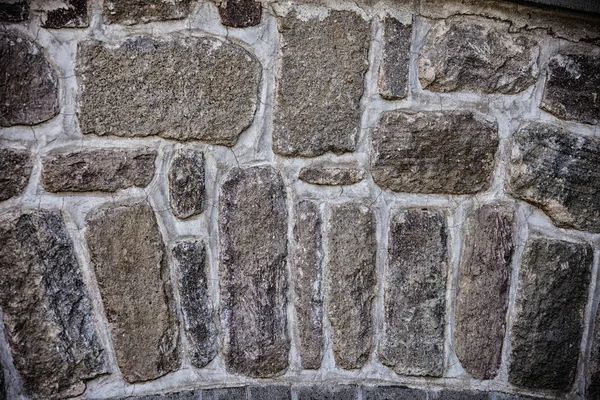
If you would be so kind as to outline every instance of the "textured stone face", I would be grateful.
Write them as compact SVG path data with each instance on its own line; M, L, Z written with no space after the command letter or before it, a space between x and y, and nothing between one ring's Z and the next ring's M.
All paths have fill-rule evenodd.
M45 121L55 116L59 111L58 88L58 78L55 70L45 56L41 48L28 38L17 34L3 31L0 36L0 79L3 83L0 87L0 127L16 125L34 125Z
M497 392L496 394L495 392L495 399L498 400L535 400L540 398L526 397L528 396L509 395L511 394L501 393Z
M177 140L201 140L229 146L235 144L240 133L251 124L256 108L261 69L257 60L241 47L219 39L174 36L158 39L143 37L131 38L116 46L91 41L80 43L78 50L76 71L79 85L79 121L82 133L131 137L154 135Z
M20 194L24 190L28 183L33 166L29 152L25 150L5 148L0 148L0 202Z
M516 94L534 84L539 73L537 62L540 50L536 41L528 36L508 32L510 24L480 17L470 16L460 16L446 19L435 23L425 40L419 59L419 79L423 88L439 92L470 91L484 93L493 93Z
M29 6L26 0L19 0L15 1L9 0L0 0L0 22L7 22L11 23L24 21L28 19L29 15Z
M262 7L260 2L255 0L221 0L221 3L219 7L219 12L221 19L222 25L238 28L243 28L260 24L262 13Z
M46 9L42 8L43 15L42 20L42 26L49 28L84 28L89 25L87 7L87 0L62 0L62 6L58 8L53 7Z
M391 220L389 235L389 249L384 288L384 320L383 335L379 347L379 355L382 362L395 370L399 375L442 376L444 338L446 279L448 265L447 230L445 217L441 211L431 210L411 209L398 212Z
M593 256L592 248L585 244L542 238L533 238L527 243L521 262L516 298L514 321L511 334L511 351L508 369L508 379L511 384L532 389L548 389L566 392L570 389L575 377L581 340L583 331L583 318L588 292Z
M221 314L224 339L224 356L227 367L233 372L254 377L269 377L282 373L288 366L289 339L287 331L286 306L287 274L286 270L287 250L287 223L286 194L281 175L270 166L244 168L233 168L222 187L219 202L220 264Z
M50 192L83 192L94 191L113 192L133 186L146 187L154 176L155 167L156 151L148 148L131 149L117 148L102 148L76 151L72 149L63 149L52 152L42 159L43 170L42 177L42 182L45 189Z
M291 400L291 391L290 386L282 385L269 385L267 386L252 386L248 388L249 394L248 400Z
M299 174L299 179L310 184L335 186L350 185L360 182L366 178L366 174L364 170L355 167L333 166L317 166L313 167L307 167L302 169Z
M591 339L592 343L590 356L586 380L586 395L588 399L600 398L600 312L597 311L594 326L593 335Z
M374 181L382 188L400 192L426 193L469 194L487 189L490 185L494 164L494 158L498 145L497 125L483 120L469 111L422 112L414 113L399 111L390 111L383 114L373 133L371 156L371 167Z
M114 0L107 0L104 2L103 17L104 23L113 24L111 23L127 25L156 21L173 20L186 18L190 11L190 6L193 0L132 0L128 1Z
M14 364L22 380L24 389L32 399L40 400L55 399L76 396L85 391L85 381L107 372L106 357L91 315L91 303L86 291L72 242L60 214L51 211L39 210L22 214L6 213L0 217L0 305L4 314L5 334L11 349Z
M185 391L183 392L178 392L174 393L153 395L143 396L135 396L127 397L121 400L164 400L196 400L200 398L199 392L191 391Z
M374 214L366 207L355 202L330 206L326 235L328 254L326 293L328 304L326 308L332 329L333 348L336 364L343 369L357 369L364 365L370 354L372 342L372 332L371 313L376 283L376 224Z
M491 400L490 393L486 392L475 391L467 390L454 390L446 389L439 391L431 391L429 399L434 400Z
M505 332L506 312L507 311L512 259L514 247L513 238L513 210L510 204L487 204L475 210L469 219L468 233L464 243L460 265L456 301L454 347L463 368L474 378L485 380L494 379L500 365L502 346Z
M296 388L297 396L298 400L355 400L357 397L357 387L350 385L320 385L318 386L309 386Z
M280 19L279 29L281 34L281 76L277 88L273 135L273 150L280 155L314 157L330 151L337 154L355 151L360 119L359 101L363 93L363 76L367 69L367 57L370 33L368 22L353 12L341 11L331 11L323 21L316 19L302 21L293 14Z
M246 400L246 389L243 387L233 387L231 388L208 389L202 391L202 400Z
M377 386L373 387L363 387L362 391L364 400L394 400L398 399L407 400L427 400L427 392L423 390L410 388L401 386Z
M205 193L205 179L204 156L202 152L188 149L177 150L171 163L168 175L169 177L170 201L171 209L178 218L184 219L202 213L204 209Z
M540 207L553 221L558 227L579 229L600 233L600 138L579 136L556 126L539 123L529 123L520 128L514 135L514 145L511 156L507 188L512 195Z
M88 214L86 238L90 254L90 261L95 271L107 318L111 328L112 340L120 370L127 382L138 382L154 379L177 369L179 365L177 321L163 242L152 208L142 200L137 202L107 203Z
M378 77L379 93L383 98L391 100L401 99L406 97L408 88L408 79L410 56L410 47L412 26L403 24L394 18L387 17L382 21L383 27L383 37L382 58Z

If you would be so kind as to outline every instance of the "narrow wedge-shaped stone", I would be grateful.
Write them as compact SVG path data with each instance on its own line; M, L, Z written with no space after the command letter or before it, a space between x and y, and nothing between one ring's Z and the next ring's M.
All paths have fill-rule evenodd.
M33 164L30 152L24 149L0 148L0 202L21 194L27 185L33 168Z

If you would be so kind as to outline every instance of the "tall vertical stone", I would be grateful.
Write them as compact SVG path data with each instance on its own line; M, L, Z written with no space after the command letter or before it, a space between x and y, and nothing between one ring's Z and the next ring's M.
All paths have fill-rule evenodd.
M32 158L29 151L22 149L0 148L0 202L9 199L22 193L29 181L33 166Z
M382 21L383 27L383 37L382 58L378 78L379 92L382 97L386 99L393 100L406 98L408 90L408 81L410 58L410 50L412 25L408 24L406 25L391 17L387 17Z
M171 210L178 218L185 219L203 212L205 199L205 177L204 156L202 152L190 149L182 149L177 151L171 163L170 168L168 173Z
M586 379L586 389L585 394L587 399L593 399L600 398L600 312L596 311L596 315L593 330L591 351Z

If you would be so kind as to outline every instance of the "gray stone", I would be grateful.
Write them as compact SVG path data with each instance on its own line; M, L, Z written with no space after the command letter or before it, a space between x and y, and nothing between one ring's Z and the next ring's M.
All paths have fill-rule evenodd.
M330 151L338 154L355 151L360 122L359 102L363 93L363 78L368 66L367 58L370 34L369 23L353 12L343 11L331 11L325 20L312 19L305 22L296 18L295 11L280 20L279 28L281 35L281 77L278 83L274 113L273 150L280 155L314 157Z
M322 165L320 166L306 167L301 170L299 174L299 179L310 184L335 186L350 185L360 182L366 178L366 173L362 169L350 166L328 166Z
M51 3L42 0L40 9L35 11L42 11L42 26L49 28L83 28L88 27L89 23L88 15L87 0L61 0L61 7L57 7Z
M290 386L284 385L268 385L264 386L249 386L249 400L291 400L291 390Z
M262 6L260 1L252 0L216 0L220 1L219 12L221 19L222 25L238 28L243 28L260 24L262 13Z
M89 134L135 137L155 135L170 139L185 140L202 140L217 144L231 146L235 144L238 137L252 122L257 105L261 68L259 62L240 46L212 37L185 37L175 35L161 38L135 37L113 46L97 41L87 41L79 44L76 70L79 87L79 121L82 133Z
M141 396L133 396L120 399L122 400L196 400L200 399L199 391L185 391L183 392L179 392L166 394L162 394ZM116 400L115 398L110 400Z
M448 266L447 225L443 212L435 210L411 209L401 211L393 215L390 223L388 259L384 283L384 319L383 334L379 347L379 356L382 362L401 375L442 376L443 368L446 280Z
M42 182L45 189L50 192L80 192L95 191L112 192L134 186L141 187L146 187L154 177L155 169L156 150L145 148L130 149L120 148L101 148L97 149L87 149L78 151L71 149L61 149L52 152L42 158Z
M586 381L586 389L585 393L588 399L600 399L600 315L599 308L596 312L595 320L593 328L593 335L591 339L591 351L590 358L588 363Z
M600 139L592 136L581 136L556 126L534 122L525 125L516 132L513 138L514 142L507 181L507 189L514 196L540 207L553 221L558 227L584 230L600 234Z
M362 390L364 400L427 400L427 393L425 390L410 388L403 386L375 386L373 387L363 387Z
M178 340L178 326L164 245L152 208L145 201L110 203L101 206L89 213L86 219L87 225L86 237L90 255L90 262L95 271L107 318L111 329L112 341L120 369L126 381L132 383L154 379L179 368Z
M398 192L460 194L471 194L488 189L491 183L495 155L498 145L497 124L488 122L468 111L445 111L441 112L427 111L414 113L407 111L389 111L383 113L381 119L373 132L371 156L371 168L374 181L382 188Z
M173 257L179 266L179 290L181 309L188 342L192 348L191 357L192 364L199 368L206 366L217 355L217 334L215 310L212 304L208 287L209 273L209 265L204 243L193 240L177 241L172 250Z
M132 0L128 1L116 0L104 0L103 18L103 22L109 24L116 24L131 25L141 23L146 23L156 21L174 20L186 18L190 12L192 0Z
M303 386L295 388L298 400L357 400L357 387L352 385L322 385L316 386Z
M94 323L91 302L88 296L72 242L61 215L52 211L38 210L24 213L8 212L0 216L0 306L4 314L5 335L11 351L14 365L19 374L27 396L36 400L56 399L77 396L86 390L86 381L108 372L106 356Z
M362 367L368 359L372 348L372 305L377 280L376 273L376 221L372 211L367 207L358 203L343 203L329 207L326 237L328 253L326 280L327 313L331 324L333 348L336 364L343 369L357 369Z
M33 165L30 154L28 150L4 148L0 148L0 201L6 200L22 193L29 181Z
M204 156L202 152L189 149L181 149L175 153L168 172L170 200L171 209L177 218L184 219L204 212L205 192L205 177Z
M463 368L475 379L488 380L495 378L500 366L502 347L505 333L512 260L514 248L513 233L514 210L510 204L486 204L475 210L469 219L467 235L464 244L460 264L456 298L454 348Z
M490 392L486 392L470 390L460 390L444 389L440 391L431 391L430 399L433 400L489 400L492 398Z
M423 88L439 92L468 91L486 93L516 94L528 88L536 82L539 71L537 62L540 51L537 41L528 35L509 33L510 23L476 16L456 16L435 23L427 36L419 57L419 79Z
M202 400L246 400L246 391L245 387L234 387L230 388L223 388L203 390L202 393Z
M383 31L382 58L378 78L379 92L382 97L389 100L394 100L406 98L408 89L408 78L410 58L410 48L412 27L410 24L406 25L391 17L387 17L382 21Z
M270 377L283 373L287 367L290 344L288 334L286 310L287 306L287 223L286 192L280 173L268 165L243 169L234 167L222 185L219 206L221 316L224 342L224 357L227 368L232 372L253 377Z
M45 121L57 115L59 111L58 89L59 85L57 73L44 54L43 50L30 39L19 34L3 31L0 34L0 61L0 79L3 83L0 87L0 127L16 125L34 125Z
M507 394L505 393L496 392L495 395L495 399L498 400L539 400L543 398L536 398L524 396ZM594 398L590 397L589 397L590 400Z
M590 245L543 238L532 238L527 243L521 261L515 304L514 319L510 340L511 352L508 367L508 380L512 385L534 389L554 390L566 392L570 390L576 375L580 345L583 331L583 318L587 300L593 257L593 251Z
M4 22L13 23L25 21L29 18L29 6L27 0L0 0L0 22Z
M600 124L600 57L589 54L558 54L549 61L546 81L540 106L543 109L563 119L589 124Z

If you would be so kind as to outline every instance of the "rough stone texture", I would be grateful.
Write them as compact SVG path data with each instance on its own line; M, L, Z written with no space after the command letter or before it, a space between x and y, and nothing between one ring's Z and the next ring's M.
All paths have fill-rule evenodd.
M411 209L398 212L392 217L390 225L388 259L384 284L384 319L383 334L379 347L379 355L382 362L395 370L399 375L442 376L444 341L446 279L448 264L447 231L445 217L441 211L433 210Z
M508 379L511 384L532 389L541 389L563 391L569 391L576 375L580 344L583 331L583 316L587 300L593 257L593 251L590 245L543 238L533 238L528 241L521 262L515 305L515 312L510 341L511 352L508 368Z
M357 400L357 387L352 385L328 385L324 385L299 387L295 389L298 400Z
M245 387L233 387L231 388L209 389L202 391L202 400L246 400L246 391Z
M328 257L326 289L328 306L326 307L332 330L333 349L337 366L346 369L360 369L368 359L372 346L372 301L375 295L376 277L376 224L375 217L370 209L358 203L345 203L331 206L328 213L328 229L326 234Z
M61 215L53 211L39 210L21 214L9 212L0 216L0 305L4 314L5 334L10 347L14 364L21 377L26 394L33 399L45 400L76 396L84 392L86 386L85 381L107 372L106 357L91 315L91 303L87 293L71 239L68 234Z
M224 357L227 368L233 372L254 377L270 377L281 373L288 367L289 342L286 313L287 301L287 223L286 192L280 173L268 165L243 169L234 168L229 174L222 186L219 204L221 316L224 342L223 347Z
M79 44L76 69L79 85L79 121L82 133L131 137L154 135L177 140L202 140L217 144L231 146L235 144L240 133L251 124L256 108L261 69L259 62L240 46L214 38L183 37L174 35L161 38L135 37L113 46L96 41L88 41Z
M222 25L238 28L243 28L260 24L262 13L262 7L260 2L255 0L220 0L219 12L221 19Z
M299 174L299 179L310 184L335 186L350 185L360 182L366 178L366 172L359 168L349 166L347 167L342 165L338 166L324 166L304 167Z
M280 20L279 28L281 35L281 76L277 87L273 134L273 150L280 155L314 157L330 151L338 154L355 151L360 121L359 103L363 92L363 76L367 69L367 58L370 34L369 24L355 13L346 11L331 11L325 20L312 19L304 22L296 18L294 12Z
M374 180L381 188L401 192L424 193L470 194L485 190L490 186L494 163L494 158L498 145L497 125L486 121L468 111L450 111L438 112L428 111L413 113L405 111L389 111L383 113L381 119L373 132L371 156L371 170Z
M62 0L62 6L58 8L54 7L55 6L48 7L48 2L44 4L46 0L42 0L41 3L42 4L41 11L43 11L42 22L42 26L49 28L84 28L89 25L87 3L88 0Z
M314 203L306 200L298 203L295 210L293 235L294 239L294 253L295 291L296 299L295 303L299 340L298 349L303 369L319 369L321 365L323 346L323 325L322 260L323 256L322 241L322 222L319 207Z
M491 400L490 392L485 392L470 390L458 390L444 389L440 391L431 391L429 399L434 400Z
M29 181L33 165L30 154L28 150L4 148L0 148L0 201L6 200L22 193Z
M90 262L95 271L107 318L111 328L112 340L120 370L128 383L154 379L177 369L179 365L177 320L163 241L152 208L145 201L130 202L110 203L99 207L88 214L86 237L90 254Z
M486 204L475 210L469 219L468 232L465 240L460 264L456 298L454 348L463 368L474 378L483 380L494 379L500 366L502 347L505 333L512 260L514 248L513 235L513 206L509 204Z
M178 241L173 247L172 254L179 266L179 290L181 310L183 315L184 325L189 343L192 349L191 360L193 365L199 368L206 366L217 355L217 331L215 310L211 301L210 294L208 289L209 267L205 246L203 242L192 240Z
M419 79L423 88L440 92L467 91L490 93L516 94L528 88L536 82L539 71L537 63L540 50L536 40L529 36L507 32L511 24L476 16L459 16L436 22L427 36L419 57Z
M588 364L588 368L586 380L586 391L585 393L588 399L596 399L600 398L600 312L597 311L593 328L593 335L591 339L591 352Z
M118 24L129 25L141 23L146 23L154 21L160 21L182 19L187 17L190 11L193 0L132 0L128 1L116 0L104 0L103 18L103 22L109 24Z
M540 107L549 112L554 114L560 118L588 124L600 124L600 57L589 54L558 54L550 60L547 69L547 76Z
M530 123L525 125L515 133L508 176L507 189L514 196L540 207L553 221L558 226L564 228L572 228L600 233L600 139L596 137L580 136L553 125L538 123Z
M58 88L58 77L56 71L45 56L41 48L28 38L19 34L3 31L0 35L0 79L4 83L0 87L0 127L16 125L34 125L45 121L55 116L59 111Z
M202 152L189 149L181 149L175 153L168 172L170 201L171 209L178 218L184 219L202 213L204 209L205 196L205 177L204 156Z
M51 152L42 158L43 171L42 176L42 182L45 189L50 192L84 192L95 191L112 192L134 186L141 187L146 187L154 177L155 168L156 150L145 148L130 149L118 148L87 149L78 151L69 148Z
M373 387L362 387L362 396L363 400L428 400L427 392L423 390L410 388L403 386L377 386Z
M0 22L4 22L13 23L25 21L29 18L29 6L26 0L0 0Z
M199 392L191 391L186 391L182 392L178 392L174 393L153 395L141 396L134 396L123 398L122 400L134 399L137 400L196 400L200 398Z
M538 400L541 398L536 398L524 396L513 395L504 393L496 392L495 395L495 399L498 400ZM589 398L590 400L593 398Z
M412 26L403 24L399 21L391 17L387 17L382 21L383 31L382 58L378 78L379 92L382 97L389 100L401 99L407 97L410 54L410 47Z
M253 386L249 387L249 395L248 400L291 400L291 391L290 386L282 385L267 385L265 386Z

